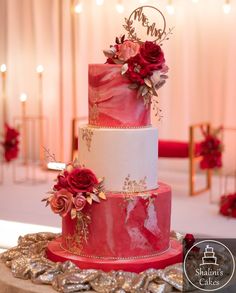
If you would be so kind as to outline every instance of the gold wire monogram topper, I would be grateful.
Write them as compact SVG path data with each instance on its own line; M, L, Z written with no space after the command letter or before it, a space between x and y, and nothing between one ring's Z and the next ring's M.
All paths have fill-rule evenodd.
M156 42L161 42L166 34L166 22L165 18L163 14L160 10L155 7L151 6L142 6L140 7L135 9L131 14L128 19L126 17L125 20L125 25L122 26L128 31L128 38L133 41L142 42L141 38L138 34L136 30L136 26L140 28L140 32L146 33L146 35L150 37L149 41ZM155 22L151 22L150 20L151 18L155 18Z

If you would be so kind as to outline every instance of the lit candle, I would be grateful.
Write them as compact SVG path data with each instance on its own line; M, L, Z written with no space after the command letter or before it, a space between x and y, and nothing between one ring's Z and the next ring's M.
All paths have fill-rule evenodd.
M75 5L74 10L74 12L78 14L80 14L83 10L83 6L81 2L80 1Z
M103 5L104 1L105 0L96 0L96 4L99 6Z
M39 116L42 117L43 115L43 104L42 106L43 102L43 75L44 67L42 65L38 65L36 69L36 70L38 74L38 93L39 109Z
M38 89L39 115L39 154L40 162L43 167L44 164L44 156L43 151L44 141L43 116L43 74L44 68L42 65L38 65L36 69L36 70L38 74Z
M23 93L22 93L19 98L21 102L22 108L22 119L23 121L26 117L26 108L27 94Z
M118 0L116 6L116 8L117 12L122 14L124 11L124 6L122 2L122 0Z
M22 126L22 145L23 153L24 163L26 166L27 162L27 137L26 120L26 108L27 94L23 93L22 93L19 98L21 103L21 108Z
M172 2L172 0L168 0L167 7L166 5L167 12L171 15L173 15L175 12L175 8Z
M225 14L229 14L231 10L231 7L230 0L225 0L223 7L223 10Z
M1 74L2 80L2 91L3 107L3 122L4 124L7 123L7 105L6 88L6 74L7 68L5 64L2 64L0 67Z

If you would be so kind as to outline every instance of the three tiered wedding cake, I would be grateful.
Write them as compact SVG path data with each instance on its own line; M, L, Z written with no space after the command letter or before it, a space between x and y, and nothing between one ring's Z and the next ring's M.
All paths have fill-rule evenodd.
M127 40L123 37L116 40L116 45L105 51L107 58L107 64L89 64L89 124L79 128L79 154L78 161L71 164L59 175L52 194L47 200L54 212L62 215L62 236L50 243L47 250L48 258L54 261L72 260L81 268L98 268L108 271L114 269L120 269L139 272L151 267L162 268L173 263L182 261L182 248L178 241L170 240L171 190L168 185L158 182L157 166L158 154L158 130L150 124L150 108L154 103L153 98L156 94L156 90L165 83L167 68L161 47L154 42L148 41L142 43L135 40Z

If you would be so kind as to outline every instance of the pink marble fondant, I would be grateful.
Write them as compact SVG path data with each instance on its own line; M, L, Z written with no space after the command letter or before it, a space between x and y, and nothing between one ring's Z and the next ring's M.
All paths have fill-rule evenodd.
M72 220L70 216L63 218L62 227L62 247L66 250L78 255L92 257L115 258L113 259L150 256L163 253L169 248L170 226L171 200L171 188L167 185L160 182L159 188L150 192L150 198L143 197L135 194L130 197L126 194L113 193L109 192L106 199L98 204L94 203L85 207L84 213L89 216L91 220L88 226L88 231L87 240L84 239L82 234L78 230L77 219Z
M121 65L113 64L93 64L89 66L89 124L97 126L114 127L141 127L150 125L150 106L148 109L144 106L143 98L137 98L137 90L129 89L130 82L128 79L121 75Z

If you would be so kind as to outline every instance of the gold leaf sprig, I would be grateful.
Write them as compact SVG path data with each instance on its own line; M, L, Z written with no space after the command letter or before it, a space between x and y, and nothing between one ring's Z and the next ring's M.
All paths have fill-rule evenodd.
M86 199L87 201L90 205L94 202L100 203L102 198L102 200L106 200L106 195L104 191L104 178L100 178L99 180L98 178L98 184L94 187L92 192L87 192L86 195Z
M85 214L81 212L77 212L77 222L76 231L79 236L79 243L82 243L83 241L87 243L88 242L89 230L88 228L90 223L91 223L91 217L87 214Z
M162 36L159 40L158 43L161 47L162 45L162 43L167 40L169 40L170 35L174 34L173 33L174 27L170 28L169 28L168 32L163 32Z
M133 21L126 18L125 19L125 25L122 26L128 31L128 39L131 40L136 41L140 43L141 42L141 38L138 37L136 32L135 31L135 27L133 25Z
M130 174L128 174L128 175L125 179L123 187L123 191L126 192L142 192L147 189L147 184L146 182L147 178L146 176L138 181L129 179L131 178Z

